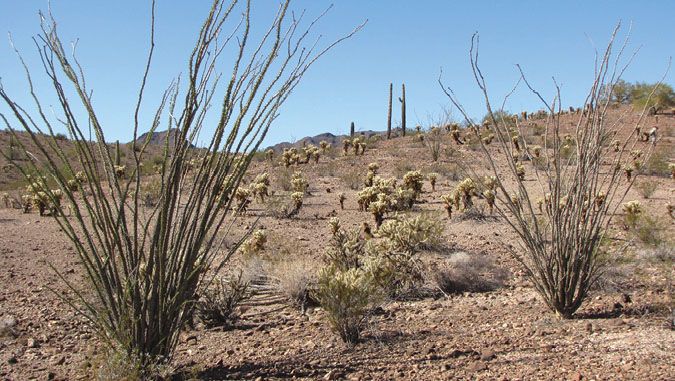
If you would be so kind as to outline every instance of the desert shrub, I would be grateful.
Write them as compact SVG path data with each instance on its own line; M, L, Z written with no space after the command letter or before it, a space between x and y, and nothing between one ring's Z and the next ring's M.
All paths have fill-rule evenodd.
M236 277L223 278L215 279L212 285L205 289L196 305L195 311L197 316L206 327L225 326L231 326L239 319L239 308L242 302L246 300L252 296L252 290L249 283L243 280L241 271Z
M642 243L649 246L657 247L664 243L666 235L666 224L661 220L646 213L642 212L637 215L631 229L632 234Z
M148 207L152 207L156 206L158 202L161 195L161 179L152 179L145 183L141 189L142 194L142 198L144 206ZM76 190L77 187L70 189Z
M358 190L363 184L363 175L360 170L355 167L348 167L344 171L340 173L340 180L350 189L354 190Z
M664 149L657 149L650 155L642 166L641 165L640 171L642 174L659 176L660 177L667 177L671 176L671 170L669 166L669 159L668 151Z
M523 136L520 127L502 110L493 109L484 76L478 64L477 35L473 37L470 58L472 71L485 101L487 128L495 135L495 143L503 154L498 156L494 150L487 150L483 143L482 155L498 182L495 192L498 214L519 237L522 249L511 253L523 267L526 275L549 308L562 318L571 318L587 297L590 288L596 280L605 263L601 260L599 246L606 233L614 212L625 196L625 187L630 188L632 181L626 187L622 180L622 157L608 152L611 148L604 143L618 129L629 129L624 133L615 136L626 136L625 147L635 126L607 121L605 115L609 101L602 89L610 89L619 78L610 74L622 63L613 50L614 40L610 41L599 64L582 113L577 116L579 127L574 132L574 136L566 136L561 127L564 123L556 110L561 108L559 96L551 106L545 97L539 97L548 117L544 122L549 135L544 143L550 166L545 175L536 177L536 188L548 196L542 204L542 212L537 215L532 192L523 182L523 173L519 169L520 155L512 155L515 145L514 136ZM467 114L453 92L443 85L443 90L453 104L464 116L468 132L478 135L482 128ZM599 195L601 188L603 193L603 202L593 208L591 204ZM528 88L539 95L525 79ZM609 157L609 171L604 170ZM479 175L472 175L477 183Z
M289 218L293 216L296 209L296 203L292 198L290 194L276 194L269 197L265 205L266 214L273 217L278 218Z
M393 171L393 175L397 178L401 178L407 173L415 170L415 167L410 161L406 160L397 160L394 165Z
M286 260L275 264L275 267L272 273L275 279L275 286L279 293L285 297L295 306L299 307L303 312L306 307L315 303L314 299L314 293L317 283L317 267L315 262L304 259L297 259L293 260Z
M319 272L316 296L322 307L326 312L331 329L338 334L343 341L351 345L356 344L358 341L369 311L378 301L378 287L374 280L373 274L364 268L350 268L345 270L330 264Z
M58 185L73 212L73 218L65 218L52 190L45 192L58 212L53 214L76 251L92 292L77 292L79 286L62 278L74 292L70 305L77 308L110 347L118 348L128 356L138 356L142 376L153 363L170 361L182 331L194 309L198 292L209 283L205 279L207 270L224 268L230 255L220 256L217 249L232 199L220 196L233 194L284 102L309 68L326 50L303 49L305 24L301 19L292 17L286 1L271 22L278 33L258 35L253 28L238 28L231 39L221 39L230 16L243 14L242 23L249 25L250 15L246 5L214 0L188 59L189 70L179 86L174 82L154 102L144 98L145 79L149 77L153 54L149 54L142 87L134 107L137 112L142 104L157 104L157 109L143 111L155 116L144 142L132 141L128 166L123 172L117 155L112 153L84 77L70 51L66 52L57 32L56 23L49 14L42 18L41 35L35 39L42 66L39 71L47 76L57 95L54 120L68 120L64 126L79 154L77 159L70 159L54 139L41 139L39 133L52 130L52 120L39 111L47 108L41 94L32 94L33 107L21 107L5 87L0 86L0 100L11 110L4 122L13 134L16 129L25 129L46 164L38 169L33 162L22 169L24 173L45 172ZM176 130L172 144L166 144L163 156L166 168L162 175L160 195L157 205L148 214L142 205L138 167L153 134L162 125ZM188 171L189 163L204 120L210 120L212 115L216 118L210 139L203 143L204 160L198 171ZM66 183L75 168L81 168L86 175L83 187L89 190L86 202L71 202L76 199ZM222 70L235 73L219 85L232 90L223 93L220 100L211 97L211 90L220 76L211 74ZM80 126L90 126L97 140L90 142ZM235 55L220 55L228 46L236 46ZM141 127L136 117L131 128L135 137ZM27 81L33 81L34 70L26 67ZM236 109L229 107L232 103L239 103ZM299 49L284 49L288 45Z
M624 218L624 222L627 227L631 228L635 228L641 215L642 215L644 211L642 205L637 201L633 200L623 204Z
M656 190L658 186L658 183L654 181L646 180L642 180L644 181L639 182L636 187L640 194L643 198L648 199L653 195Z
M481 292L492 291L503 286L508 276L508 272L504 269L497 267L491 259L485 255L473 254L473 255L463 252L457 252L452 254L450 258L442 262L431 269L431 277L435 285L445 294L454 294L466 292Z
M424 137L424 144L429 151L431 155L432 161L436 162L439 159L441 151L443 136L441 129L437 127L432 127L429 131Z
M287 192L293 190L292 177L295 171L289 168L276 168L274 172L275 183L278 187Z

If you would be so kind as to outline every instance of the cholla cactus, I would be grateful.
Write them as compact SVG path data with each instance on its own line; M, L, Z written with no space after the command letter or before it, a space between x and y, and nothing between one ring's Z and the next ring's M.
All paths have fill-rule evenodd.
M9 194L10 193L4 192L2 194L2 200L6 208L9 208L11 205L11 198Z
M258 229L240 246L240 252L244 257L249 258L260 253L262 251L263 251L267 242L267 234L265 229Z
M626 165L623 167L627 181L630 182L632 179L633 166Z
M360 145L362 142L360 137L354 137L351 142L353 150L355 155L358 155L359 153L360 147L361 149Z
M525 169L522 163L518 162L517 164L516 162L516 173L519 180L522 181L525 179Z
M251 201L249 198L251 194L250 190L246 188L239 187L235 192L235 199L237 202L237 206L233 213L236 214L242 214L246 213L248 206Z
M366 177L364 181L364 185L367 187L369 187L373 185L376 175L374 171L369 170L366 175Z
M370 204L368 209L373 215L375 220L376 228L380 227L384 219L384 215L388 210L390 206L390 201L386 194L380 192L376 201L371 203Z
M482 138L483 143L486 145L490 145L492 142L495 136L495 135L491 133L486 136Z
M483 184L486 189L491 190L496 190L497 184L497 180L496 176L484 176L483 180Z
M75 175L75 180L79 182L78 183L82 184L83 183L87 180L86 175L83 171L78 171Z
M324 140L323 139L319 144L322 154L326 154L326 153L331 147L330 143Z
M642 206L639 201L634 200L625 203L622 205L625 216L625 221L627 226L634 228L637 224L639 218L642 214L643 210Z
M517 135L513 135L511 139L513 144L516 151L519 152L521 151L519 139L519 136Z
M369 164L368 165L368 170L374 173L374 174L378 174L377 173L379 169L379 165L380 164L373 162Z
M79 190L79 186L80 184L77 180L73 179L71 179L67 181L67 185L68 189L72 192L75 192Z
M329 221L329 225L331 230L331 234L334 236L339 232L341 227L339 218L335 217L332 217Z
M417 196L422 191L423 183L423 177L422 173L418 170L414 171L410 171L405 174L403 178L404 188L412 190Z
M543 198L538 198L536 202L540 213L544 214L544 207L545 199Z
M472 198L476 192L476 185L474 181L470 178L465 178L456 186L455 193L455 200L458 200L460 198L463 205L464 210L471 208L473 205Z
M367 147L367 143L364 141L360 141L358 145L360 149L361 155L362 156L364 155Z
M346 197L345 193L340 193L338 197L338 198L340 205L341 210L344 210L344 203L346 199Z
M453 140L459 145L465 144L461 141L461 136L459 128L459 126L456 122L451 125L451 135Z
M125 178L126 172L126 165L114 165L114 169L115 175L118 179L122 179Z
M495 202L495 193L491 190L487 189L489 190L484 190L482 194L485 199L488 205L488 209L490 214L492 215Z
M611 144L613 148L614 152L619 152L620 150L620 141L618 140L613 140Z
M270 148L265 151L265 154L268 161L272 162L274 157L275 152L274 149Z
M542 148L540 146L536 145L535 145L533 146L532 147L532 152L534 156L534 157L538 158L541 156L541 152Z
M291 184L295 192L299 192L306 193L309 186L308 182L300 171L295 171L291 179Z
M23 209L23 213L29 213L33 206L33 195L28 194L24 194L21 198L22 207Z
M606 199L606 196L604 192L599 192L596 196L594 202L596 209L600 209L604 203Z
M452 218L452 213L454 201L454 194L447 194L441 196L441 200L443 201L444 205L445 208L448 215L448 218Z
M413 207L414 202L415 198L415 194L413 190L397 187L391 194L391 207L393 210L400 211L410 209Z
M346 156L348 153L349 149L352 145L352 141L349 139L344 138L342 142L343 154Z
M521 207L521 203L520 198L516 193L509 195L509 197L511 201L517 209L520 209Z
M270 182L268 173L264 172L256 176L253 182L250 186L250 189L253 194L254 198L259 199L264 203L265 201L265 197L269 196L268 190L269 188Z
M438 174L433 172L432 172L428 174L427 177L430 183L433 192L434 190L435 192L435 188L438 177Z
M292 199L294 205L294 209L289 214L289 218L298 214L303 204L304 194L304 192L293 192L291 195L291 201Z
M49 197L46 192L42 191L37 191L39 192L35 192L33 196L32 203L34 205L38 208L40 216L44 216L48 205L49 203Z

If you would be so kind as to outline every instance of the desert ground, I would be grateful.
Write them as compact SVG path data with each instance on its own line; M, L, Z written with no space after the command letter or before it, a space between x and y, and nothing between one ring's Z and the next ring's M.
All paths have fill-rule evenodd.
M635 186L624 200L638 200L659 223L662 238L658 248L642 241L623 226L623 212L619 207L610 228L612 253L616 256L611 274L593 291L573 319L560 320L545 305L508 249L517 246L518 238L503 220L495 215L472 218L457 212L448 219L439 196L450 192L463 177L460 162L479 154L467 145L458 146L446 134L439 160L434 162L425 143L411 130L406 137L370 138L364 155L344 154L337 144L317 162L284 169L278 154L271 162L262 155L249 167L248 182L261 172L270 173L272 193L284 194L283 185L294 170L301 170L309 182L309 192L298 215L291 218L274 218L270 204L254 201L243 216L237 218L230 235L235 238L252 227L267 230L267 243L254 262L235 255L226 271L259 272L258 292L239 306L239 318L232 325L210 328L197 324L183 332L170 372L173 379L227 379L426 380L437 379L482 380L672 380L675 374L675 331L670 327L673 285L673 220L665 206L675 204L675 182L668 173L640 175L638 181L656 182L656 190L646 199ZM274 280L280 266L295 266L310 274L320 268L330 235L329 218L338 217L347 228L359 228L364 221L372 224L372 214L358 210L356 197L369 163L379 163L381 177L400 177L413 169L440 174L434 192L425 180L422 196L410 213L436 212L444 223L440 244L419 254L427 275L416 293L384 302L371 314L358 345L347 346L329 329L323 309L315 304L303 309L289 302ZM85 321L61 297L70 294L60 275L86 290L87 286L77 254L53 218L8 207L0 209L0 377L7 380L72 380L96 378L106 360L104 346ZM482 255L509 274L503 284L490 291L447 294L437 288L431 275L434 264L463 255ZM675 115L650 116L645 124L659 126L661 134L656 150L672 164L675 141ZM19 198L22 190L15 180L3 182L10 196ZM671 258L665 265L652 259L659 249ZM344 209L339 208L338 194L346 194ZM531 163L525 163L528 175L532 173ZM627 122L637 120L632 113Z

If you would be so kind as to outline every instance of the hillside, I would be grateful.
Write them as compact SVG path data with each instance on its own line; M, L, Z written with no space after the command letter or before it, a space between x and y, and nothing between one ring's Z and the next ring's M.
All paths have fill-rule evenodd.
M256 293L241 304L239 318L230 326L210 328L198 324L182 333L173 365L178 379L318 379L375 380L482 379L667 380L675 373L675 333L667 324L673 305L673 282L672 265L675 225L665 206L675 204L675 180L669 178L667 163L675 161L675 115L661 115L645 120L644 127L659 126L660 135L653 161L646 163L640 183L656 185L647 199L638 186L631 189L625 201L638 199L654 222L654 241L647 241L625 225L622 209L614 216L608 246L613 254L612 268L573 319L560 320L548 309L510 253L519 239L502 218L486 213L483 199L475 199L483 211L473 216L457 211L448 218L440 197L451 192L464 177L463 163L480 163L476 145L454 143L449 134L443 132L439 160L433 161L428 144L414 133L388 140L380 136L370 136L365 155L343 154L339 142L342 137L326 133L305 139L316 146L321 139L333 142L333 149L315 162L284 168L277 155L272 162L260 156L247 171L246 184L262 173L270 174L270 197L265 201L254 199L245 214L235 220L226 237L237 237L254 225L268 232L264 248L253 257L237 253L225 269L225 274L244 274L254 280ZM369 163L379 163L379 176L401 179L411 169L440 175L434 190L425 178L419 201L407 213L413 216L434 215L442 222L439 243L419 251L423 280L419 291L397 299L387 299L370 316L357 346L347 347L328 327L326 310L310 303L304 311L288 295L305 279L314 279L325 259L324 255L331 236L329 220L337 216L346 229L361 229L364 222L374 226L372 213L358 209L357 194L363 186ZM0 354L0 376L7 379L53 378L72 379L93 377L104 361L103 346L85 322L51 291L69 292L50 266L80 286L87 287L71 245L51 218L14 209L0 209L0 273L3 338ZM473 268L459 268L471 284L490 284L486 289L465 289L452 294L439 289L437 271L465 257L485 259ZM278 217L291 191L291 176L300 170L310 185L298 215L291 218ZM532 144L542 144L541 120L528 120L524 125L524 139ZM635 123L638 116L626 108L611 112L609 123L628 112L625 123ZM527 186L536 189L533 162L524 162ZM572 132L577 115L564 116L563 127ZM154 174L143 177L144 187L157 180ZM504 155L493 144L490 149L498 158ZM344 210L339 205L339 194L345 194ZM638 148L648 150L649 142L639 142Z

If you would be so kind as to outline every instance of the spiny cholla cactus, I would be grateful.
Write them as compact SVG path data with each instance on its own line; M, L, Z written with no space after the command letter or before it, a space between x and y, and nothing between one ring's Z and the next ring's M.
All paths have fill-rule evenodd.
M613 140L611 144L614 150L614 152L619 152L620 150L620 141L618 140Z
M519 137L518 135L515 135L511 137L512 142L514 147L517 152L520 152L521 150L520 146Z
M626 165L623 167L627 181L629 182L633 179L632 178L633 167L629 165Z
M265 229L257 229L248 239L244 241L239 250L244 257L249 258L260 253L264 249L267 242L267 233Z
M270 148L265 151L265 154L268 161L272 162L274 157L275 152L274 149Z
M251 192L248 188L239 187L235 192L235 199L237 203L236 209L233 212L233 214L244 214L247 210L249 203L250 205L251 199L250 201Z
M340 205L341 210L344 210L344 203L346 199L346 197L345 193L340 193L338 196L338 198Z
M345 157L348 153L349 149L352 145L352 141L349 139L346 138L342 140L343 155L344 153Z
M254 197L264 203L265 201L265 197L269 196L269 191L268 191L270 183L269 177L268 173L264 172L256 176L256 177L250 186L250 189Z
M446 194L441 196L441 200L443 201L445 209L448 215L448 218L452 218L452 213L455 196L454 194Z
M114 169L115 175L117 178L122 179L125 177L126 173L126 165L114 165Z
M516 164L516 173L519 180L522 181L525 179L525 169L523 164L519 162L517 163Z
M320 141L319 145L323 154L327 154L325 153L331 148L331 144L324 140L323 140L321 141Z
M490 214L492 215L495 202L495 192L489 189L488 189L482 192L482 194L486 201L488 205L488 209Z
M428 174L427 177L430 183L433 192L434 190L435 192L435 188L438 177L438 174L433 172L432 172Z
M532 151L534 157L539 158L541 155L542 146L535 145L531 147Z
M21 202L23 210L23 213L29 213L33 206L33 195L29 194L25 194L21 196Z
M459 145L465 144L461 141L461 136L459 128L459 126L456 122L451 125L451 135L453 140Z
M308 182L304 177L301 171L295 171L291 179L291 184L295 192L301 192L304 194L307 190L309 186Z
M375 172L369 170L366 175L366 176L364 180L364 185L367 187L373 186L374 181L376 176Z
M599 192L596 196L594 202L596 209L600 209L604 203L606 199L606 194L603 192Z
M639 201L634 200L625 203L622 205L625 216L625 222L628 227L635 228L640 217L644 211Z
M414 171L410 171L405 174L403 178L404 188L412 190L417 196L422 190L424 177L418 169Z
M482 138L483 143L486 145L490 145L492 142L495 136L493 133L489 133L489 134Z
M288 149L284 149L282 153L282 161L284 165L284 167L289 168L293 161L293 153Z
M465 178L456 186L455 191L456 194L455 199L460 198L463 205L463 209L466 210L472 207L473 205L472 197L476 194L477 188L475 182L470 178Z
M377 229L380 227L384 219L384 215L390 207L390 201L388 196L383 193L379 193L375 202L370 203L368 209L373 215Z
M379 169L380 168L378 163L373 162L368 164L368 171L372 172L376 175Z
M9 208L11 205L11 198L9 194L10 193L4 192L2 194L2 200L6 208Z
M352 139L351 145L353 149L355 155L358 155L360 151L361 137L357 136Z
M293 202L294 208L289 214L289 218L298 214L303 204L304 194L304 192L293 192L291 195L291 199Z
M482 182L484 187L489 190L496 190L497 185L497 178L498 177L489 175L490 176L484 176L483 180Z

